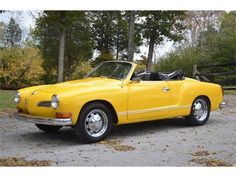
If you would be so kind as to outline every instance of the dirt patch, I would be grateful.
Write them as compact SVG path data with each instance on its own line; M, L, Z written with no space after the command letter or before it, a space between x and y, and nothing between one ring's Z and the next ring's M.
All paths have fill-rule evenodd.
M213 155L217 153L215 152L210 152L206 150L199 150L196 152L192 153L192 156L204 156Z
M126 152L127 151L131 151L135 150L135 147L127 145L117 145L119 146L115 146L114 149L117 151L121 151Z
M38 166L51 166L52 162L53 161L47 160L27 160L24 158L10 157L6 157L8 158L0 158L0 166L6 166L10 167L21 166L29 166L33 167Z
M0 117L14 118L13 117L13 112L15 112L15 110L2 110L4 111L0 111Z
M194 158L190 160L190 162L194 162L198 164L210 167L214 167L225 166L231 166L233 165L229 163L222 160L217 159L213 158L198 158L194 157Z
M129 145L125 145L121 144L122 142L122 140L120 139L109 139L107 140L101 141L100 144L102 144L106 146L108 148L112 148L117 151L128 152L126 151L131 151L135 150L135 147Z
M198 151L195 152L191 154L193 157L190 161L190 162L194 162L201 165L206 166L214 167L223 166L231 166L233 165L229 163L222 160L217 159L213 157L209 157L209 156L217 154L215 153L217 152L213 152L206 150L202 149L205 147L201 146L203 147L199 147Z

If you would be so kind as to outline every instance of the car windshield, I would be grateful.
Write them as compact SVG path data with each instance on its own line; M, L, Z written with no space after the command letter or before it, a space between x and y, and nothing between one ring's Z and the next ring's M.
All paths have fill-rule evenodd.
M114 79L118 79L120 80L126 78L132 66L130 63L114 62L105 62L103 63L102 63L86 76L89 77L105 77Z

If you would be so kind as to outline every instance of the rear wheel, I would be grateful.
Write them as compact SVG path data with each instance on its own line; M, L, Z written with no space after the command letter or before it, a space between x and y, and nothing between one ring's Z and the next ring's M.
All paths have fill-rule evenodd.
M197 97L194 101L191 108L191 112L190 114L186 119L188 124L196 126L200 126L205 124L208 120L210 115L210 104L209 100L205 97L203 96L199 96L201 97Z
M112 128L112 114L111 112L104 104L100 103L91 103L82 109L77 122L74 128L76 134L81 141L87 143L94 143L103 140L110 132Z
M39 124L35 124L39 129L45 132L55 132L59 131L62 127L63 126L55 126L49 125Z

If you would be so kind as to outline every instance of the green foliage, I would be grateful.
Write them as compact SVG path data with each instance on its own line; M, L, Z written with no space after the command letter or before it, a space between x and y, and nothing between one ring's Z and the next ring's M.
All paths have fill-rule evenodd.
M101 51L100 55L94 60L92 60L91 65L94 67L100 63L106 61L112 60L113 58L113 56L111 52L107 51Z
M44 83L52 83L56 82L58 66L59 40L63 30L65 33L65 51L64 74L65 80L77 79L82 77L94 66L101 62L114 59L119 60L127 60L128 47L129 11L42 11L36 21L36 27L32 30L33 40L21 43L22 33L19 24L18 25L12 17L8 25L0 22L0 82L2 87L7 88L15 88ZM204 27L195 35L198 39L190 47L189 43L184 43L173 51L160 58L154 69L160 71L172 71L180 68L184 69L187 76L192 76L192 64L203 65L218 64L225 63L236 62L236 15L234 11L229 13L221 13L221 17L219 21L211 21L203 18ZM141 69L146 65L151 66L150 61L152 61L154 48L158 45L162 44L165 39L177 42L183 40L183 31L188 27L184 21L186 17L186 11L137 11L136 16L134 41L135 53L139 52L139 46L146 43L149 48L148 56L142 56L143 60L138 62L142 64ZM217 79L229 84L235 80L235 76L230 76L226 77L220 77ZM212 72L236 70L236 67L226 67L218 70L209 68L206 72ZM99 55L95 58L92 57L94 52ZM197 20L201 22L201 15Z
M203 61L201 61L201 56L198 49L192 48L193 47L188 47L183 49L181 48L180 48L174 51L159 59L158 63L154 65L154 69L155 71L168 72L174 71L178 69L183 69L185 73L186 76L191 77L192 75L192 68L193 64L199 64Z
M71 81L72 75L76 68L79 63L89 59L92 57L93 45L90 28L88 24L88 20L84 11L44 11L41 16L37 19L36 23L36 27L33 33L34 38L38 41L38 46L42 52L43 57L44 59L43 63L43 67L46 73L44 77L45 83L50 83L55 82L56 78L56 72L58 64L59 42L60 31L64 29L66 34L65 45L65 78Z
M5 37L7 46L13 47L17 45L18 45L22 38L22 31L18 23L16 23L16 21L11 17L5 33Z
M221 20L220 29L218 33L216 44L217 46L217 50L214 51L212 55L212 59L216 58L216 62L223 63L227 63L236 62L236 14L232 12L230 13L225 13Z
M110 55L116 52L116 60L119 56L119 53L125 49L123 48L127 48L127 36L126 38L127 30L127 23L124 19L120 11L93 11L88 13L91 26L96 49L99 53L99 56L95 59L95 63L96 63L103 61L110 60L114 57ZM111 59L106 57L111 56Z
M74 73L73 74L72 80L73 78L73 80L80 79L87 75L92 69L91 64L90 66L90 62L83 62L79 64L76 68Z
M115 59L121 59L126 60L128 56L127 51L128 53L128 25L129 19L128 12L124 11L89 11L88 14L90 24L95 44L95 48L99 54L99 56L95 59L95 63L108 60L107 56L111 55L115 56L109 59L110 60L114 58ZM137 47L141 45L141 36L140 34L137 30L134 37L134 46L137 53L138 51Z
M141 11L138 16L142 19L142 23L140 25L142 35L143 33L143 38L149 40L151 39L149 38L153 38L155 44L159 44L166 38L167 38L174 41L179 41L183 39L182 34L182 32L185 28L182 22L185 18L186 15L184 11Z
M192 65L195 64L202 66L206 65L232 63L236 63L236 14L232 12L223 14L223 15L219 23L219 27L217 28L209 25L207 29L200 34L197 46L190 47L185 45L181 46L165 56L159 59L158 63L155 65L154 69L160 71L172 71L180 68L184 69L187 76L192 76ZM236 75L230 76L222 76L212 77L213 81L219 83L223 84L228 85L236 84ZM201 72L209 73L222 72L232 71L236 71L236 67L230 66L229 67L213 68L202 69Z
M148 54L146 69L147 71L151 71L152 67L152 62L154 50L155 45L160 45L164 40L165 39L172 40L175 42L179 41L183 39L183 35L182 33L185 28L184 27L183 21L185 18L185 12L183 11L141 11L139 14L140 18L142 21L139 26L141 30L140 30L144 39L148 42L149 49Z

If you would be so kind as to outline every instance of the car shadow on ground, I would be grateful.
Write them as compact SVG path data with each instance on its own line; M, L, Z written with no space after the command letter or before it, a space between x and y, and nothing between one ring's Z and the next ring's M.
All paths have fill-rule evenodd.
M124 138L132 136L140 136L157 133L161 131L173 131L176 129L180 129L186 127L188 127L185 120L183 119L170 119L166 120L162 120L145 122L129 124L116 126L113 129L109 137L110 138ZM52 133L48 133L37 130L37 127L35 127L36 131L32 132L32 131L26 133L21 131L19 135L22 140L22 138L27 142L43 142L47 144L51 144L55 143L58 145L73 145L78 144L76 145L83 144L77 138L73 129L74 128L66 127L61 130L62 131Z
M175 119L177 118L172 118L174 119L169 119L152 121L144 122L129 124L121 125L114 127L114 128L111 134L112 135L120 137L133 136L140 136L151 133L151 134L159 132L173 130L177 128L180 129L185 127L189 127L186 123L185 119L181 118Z

